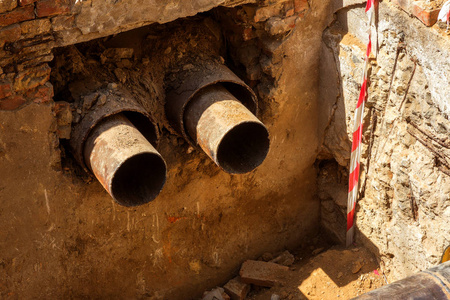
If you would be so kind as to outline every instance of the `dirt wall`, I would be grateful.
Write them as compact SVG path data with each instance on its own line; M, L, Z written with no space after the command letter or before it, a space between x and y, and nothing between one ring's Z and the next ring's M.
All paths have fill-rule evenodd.
M253 64L271 75L268 79L249 77L255 73L245 71L241 75L259 94L262 108L261 118L270 131L271 148L267 159L256 171L243 175L230 175L222 171L202 153L192 149L179 137L164 128L158 150L166 160L168 167L167 183L158 198L150 204L134 208L125 208L116 204L97 181L60 159L70 154L60 144L52 85L48 81L51 71L46 63L54 58L49 50L61 40L55 29L56 20L51 19L52 26L32 38L22 37L24 20L18 20L20 35L1 45L7 60L1 60L3 91L0 102L0 199L0 295L6 298L95 298L99 297L122 298L187 299L198 296L206 289L222 284L235 275L244 259L259 257L263 253L295 248L317 233L319 218L319 202L316 196L316 171L314 163L320 142L317 135L318 53L321 43L321 33L329 22L330 12L323 2L294 1L291 10L273 10L276 18L270 22L283 25L281 31L273 29L269 44L255 34L254 43L262 54ZM95 0L63 4L63 10L49 14L56 17L59 13L69 21L76 4L87 10L97 4ZM190 10L178 16L186 16L212 7L211 2L199 6L187 1L182 1ZM307 7L293 24L284 22L287 14L292 16L300 2ZM30 69L23 59L30 52L38 54ZM266 30L266 22L261 21L259 25L246 24L252 31ZM257 5L240 7L232 12L255 11ZM131 21L134 27L154 19ZM9 8L4 15L24 8L20 6ZM16 22L0 30L16 30ZM264 9L278 3L259 3ZM28 5L43 5L49 1L39 1ZM129 28L117 26L115 33ZM44 16L32 16L42 23ZM246 64L234 58L237 64ZM43 49L36 51L36 45ZM275 77L272 70L278 70Z

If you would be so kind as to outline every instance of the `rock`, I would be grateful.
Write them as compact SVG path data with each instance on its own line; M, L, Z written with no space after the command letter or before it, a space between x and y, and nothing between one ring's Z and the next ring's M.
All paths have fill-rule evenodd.
M242 282L261 286L268 287L272 287L277 283L281 283L289 269L288 267L273 263L269 262L257 261L252 260L248 260L244 262L240 270L240 274Z
M295 27L297 16L294 16L283 19L278 17L273 17L269 19L266 23L265 28L271 35L277 35L285 33L291 30Z
M360 260L358 260L354 262L352 268L352 273L354 274L358 273L361 269L363 265L363 262Z
M223 287L226 293L230 296L232 300L241 300L245 299L247 295L251 288L250 285L242 282L240 276L236 277L231 280Z
M294 263L295 259L294 255L292 255L289 251L285 251L277 257L271 260L270 262L275 263L286 266L290 266Z
M261 258L263 259L261 260L267 261L265 262L270 261L273 259L273 254L267 252L263 254Z

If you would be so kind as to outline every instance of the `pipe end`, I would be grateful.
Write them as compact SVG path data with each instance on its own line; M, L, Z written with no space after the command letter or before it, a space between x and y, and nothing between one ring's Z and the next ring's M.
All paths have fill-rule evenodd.
M130 207L145 204L155 199L161 191L166 181L166 165L162 157L156 153L144 152L127 159L117 170L111 182L111 193L114 199L121 205Z
M217 155L217 160L220 167L229 173L236 174L241 174L249 172L261 165L268 153L270 145L269 133L266 127L261 122L246 122L237 125L223 137L218 148Z

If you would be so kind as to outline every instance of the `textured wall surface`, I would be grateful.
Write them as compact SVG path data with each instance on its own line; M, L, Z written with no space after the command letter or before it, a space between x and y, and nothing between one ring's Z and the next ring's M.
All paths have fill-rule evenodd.
M382 3L380 7L378 34L379 55L371 63L369 95L365 112L362 160L363 170L360 182L360 198L356 223L360 232L357 242L363 242L379 255L390 280L401 278L437 264L444 249L450 242L450 231L447 225L450 214L450 146L448 135L450 128L448 105L450 67L448 58L450 54L450 38L437 26L428 29L419 20L412 18L389 4ZM367 28L363 6L344 9L338 12L336 22L323 33L324 45L322 52L321 102L324 106L322 118L328 125L321 154L324 158L319 176L319 195L322 199L322 225L342 240L346 239L341 228L345 228L348 171L353 123L353 115L360 88L367 34L363 28Z
M239 43L230 46L230 51L240 53L256 51L252 62L236 58L236 62L245 67L242 76L260 94L261 118L270 131L271 149L265 162L256 171L243 175L230 175L220 170L202 152L194 151L178 137L164 130L158 151L166 158L168 166L168 180L160 196L150 204L134 208L126 208L116 205L99 183L60 158L70 155L58 144L63 134L56 118L62 112L53 100L53 87L49 81L51 69L47 63L53 60L52 47L81 41L118 32L157 21L163 22L204 11L220 4L239 4L231 1L74 1L40 1L11 1L11 6L1 6L0 25L0 133L0 297L25 298L88 298L105 297L167 299L187 299L200 295L203 290L222 284L235 275L243 260L260 256L263 252L294 248L317 233L319 218L319 202L316 196L316 171L314 163L319 146L317 131L317 107L320 36L332 16L323 2L292 1L261 3L265 17L255 19L258 6L246 6L230 11L238 16L248 14L249 19L238 24L228 36L251 42L238 48ZM163 78L154 78L154 83L149 83L163 99L165 93L158 88ZM125 6L132 2L134 7ZM107 7L108 13L101 13Z

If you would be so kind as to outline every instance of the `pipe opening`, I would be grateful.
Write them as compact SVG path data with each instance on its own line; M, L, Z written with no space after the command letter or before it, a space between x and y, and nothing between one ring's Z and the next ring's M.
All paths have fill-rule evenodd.
M158 196L166 180L166 165L164 160L147 138L133 125L138 123L147 124L147 120L137 118L133 124L122 112L105 118L96 125L90 133L86 141L84 151L85 160L89 168L99 181L115 200L119 204L126 206L136 206L148 203ZM144 132L148 137L151 132L156 133L152 128ZM139 114L135 113L134 118Z
M221 167L227 172L239 174L249 172L259 166L264 160L268 154L270 142L269 139L269 132L263 124L255 122L240 123L227 133L222 139L218 148L217 159Z
M118 203L125 206L138 206L149 202L156 198L160 192L166 180L166 166L161 156L154 153L141 153L126 160L117 170L112 180L112 194Z

